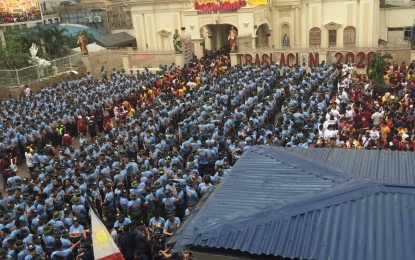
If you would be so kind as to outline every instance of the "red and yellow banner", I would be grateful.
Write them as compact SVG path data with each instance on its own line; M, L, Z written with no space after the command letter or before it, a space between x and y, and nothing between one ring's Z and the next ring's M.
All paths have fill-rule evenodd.
M195 0L195 8L196 10L205 11L228 10L233 10L241 8L246 6L246 1L244 0Z

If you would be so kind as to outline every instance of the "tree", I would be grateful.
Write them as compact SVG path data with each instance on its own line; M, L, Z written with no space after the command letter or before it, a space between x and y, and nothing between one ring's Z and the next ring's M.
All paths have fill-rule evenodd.
M39 25L36 29L28 33L23 39L26 43L26 45L30 45L35 42L41 49L39 56L44 58L51 59L60 57L65 54L69 47L69 37L66 35L67 29L65 28L60 29L56 27L49 28L45 29L40 26Z
M375 82L375 87L386 87L386 85L384 79L384 74L388 65L386 60L392 58L391 54L388 53L384 54L379 53L381 52L376 52L372 57L368 67L368 72L369 78L374 80Z
M68 29L64 28L60 29L56 27L53 27L50 31L51 38L52 40L50 46L50 50L51 54L55 57L60 57L68 51L69 47L69 42L70 38L67 34L66 36L67 30Z
M6 69L10 70L19 69L30 65L29 62L31 57L28 49L26 50L20 40L16 35L9 35L6 39L7 47L0 47L0 69Z

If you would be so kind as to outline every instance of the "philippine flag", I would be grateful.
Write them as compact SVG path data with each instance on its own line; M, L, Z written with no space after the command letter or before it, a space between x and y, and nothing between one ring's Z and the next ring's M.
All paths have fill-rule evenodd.
M104 225L91 208L90 210L92 233L93 246L94 256L95 260L124 260L123 256L114 242L111 236Z

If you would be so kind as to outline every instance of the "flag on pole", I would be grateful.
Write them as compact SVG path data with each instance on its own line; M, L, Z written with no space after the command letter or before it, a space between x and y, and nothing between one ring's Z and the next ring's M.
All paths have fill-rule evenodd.
M104 225L92 209L90 209L91 222L92 232L92 237L94 257L95 260L124 260L123 256L114 242L111 236Z

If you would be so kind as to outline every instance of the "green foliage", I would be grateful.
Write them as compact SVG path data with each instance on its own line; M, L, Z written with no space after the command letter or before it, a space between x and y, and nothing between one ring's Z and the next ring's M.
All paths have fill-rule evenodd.
M9 69L13 70L16 68L18 69L23 67L30 66L31 55L29 49L34 42L39 48L37 56L44 59L49 60L61 57L67 54L69 50L78 46L77 41L78 37L81 32L70 36L66 35L67 29L60 29L56 27L45 29L38 25L36 28L27 29L19 31L14 31L8 32L5 36L7 44L7 48L0 47L0 69ZM87 37L89 44L95 41L93 34L84 30L82 31Z
M85 30L84 30L70 36L69 41L69 48L73 49L74 48L79 47L78 43L77 43L79 35L82 33L86 36L88 45L89 44L95 42L95 39L93 34Z
M368 67L369 74L369 78L374 80L375 82L375 87L386 87L386 85L384 79L384 74L388 65L387 60L392 58L391 54L388 53L384 54L379 53L381 52L376 52L372 57Z
M60 57L66 54L69 49L69 37L64 34L68 31L65 28L61 29L55 27L47 29L43 28L39 26L34 30L33 30L26 35L22 40L25 42L26 46L30 47L32 43L36 43L39 47L38 56L47 59L52 59Z
M6 39L6 47L0 46L0 69L5 69L10 70L19 69L30 65L29 61L31 57L28 49L24 52L24 44L22 44L20 39L15 35L9 35Z

